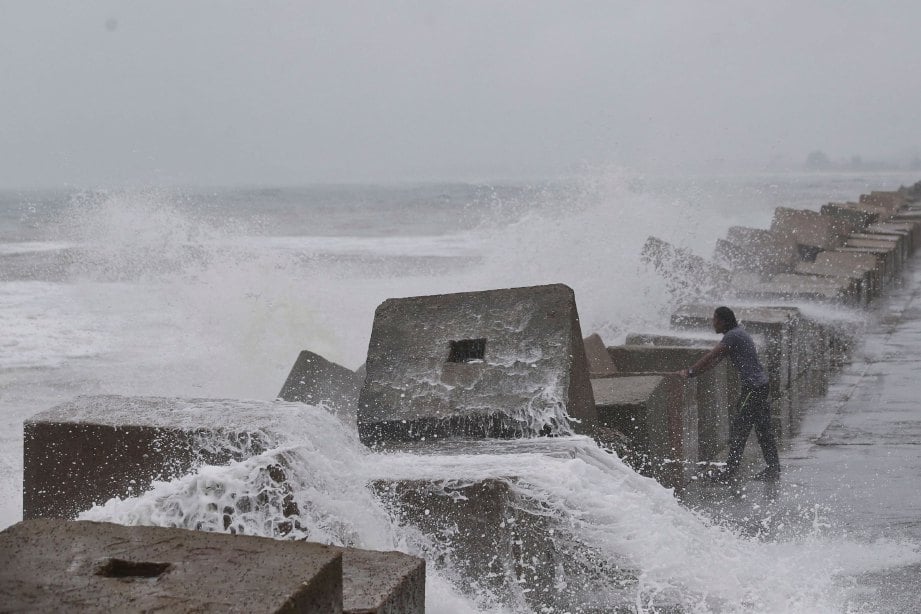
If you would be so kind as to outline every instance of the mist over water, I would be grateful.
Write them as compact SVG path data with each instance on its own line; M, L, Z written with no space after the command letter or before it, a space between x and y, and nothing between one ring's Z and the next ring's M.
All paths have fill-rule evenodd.
M353 369L364 361L375 307L386 298L561 282L575 289L583 333L599 332L608 344L620 343L625 333L664 329L677 298L639 257L643 243L651 234L707 257L729 225L768 226L774 206L817 208L828 200L855 198L862 190L894 188L912 178L835 176L669 178L639 177L621 169L599 169L564 182L533 186L337 186L272 190L130 190L44 196L4 194L0 250L0 419L3 423L0 525L19 518L23 418L81 393L274 399L299 351L307 348ZM862 542L827 525L821 509L805 501L788 526L742 535L682 506L670 492L579 436L547 442L554 455L522 451L501 442L493 453L420 457L406 454L371 455L345 427L320 408L301 407L283 446L244 462L201 470L124 501L111 501L85 514L87 518L277 536L285 521L284 497L291 493L298 503L297 526L285 535L373 549L399 549L431 560L427 581L430 612L525 611L526 582L510 583L506 594L484 588L465 595L448 547L399 522L366 485L374 479L505 480L527 508L544 510L584 565L626 570L627 582L598 585L599 596L628 597L640 612L679 602L686 612L853 612L854 574L921 561L915 546L884 541ZM288 469L281 484L266 479L267 469L281 458ZM240 499L255 500L257 493L268 493L263 503L239 509ZM854 314L819 312L822 317L860 318ZM573 591L579 578L560 576ZM235 510L228 526L224 519L227 506Z

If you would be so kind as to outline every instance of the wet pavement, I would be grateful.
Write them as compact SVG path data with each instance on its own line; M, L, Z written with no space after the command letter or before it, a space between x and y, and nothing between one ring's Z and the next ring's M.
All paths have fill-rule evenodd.
M903 273L900 281L872 306L869 320L850 362L831 377L827 395L803 403L794 435L781 442L782 476L778 482L761 483L750 478L765 465L754 435L748 442L741 482L725 487L700 480L680 496L685 503L756 537L785 541L814 533L817 529L861 542L884 538L921 547L921 261L917 256ZM921 566L913 564L855 578L867 601L853 605L877 612L921 612Z

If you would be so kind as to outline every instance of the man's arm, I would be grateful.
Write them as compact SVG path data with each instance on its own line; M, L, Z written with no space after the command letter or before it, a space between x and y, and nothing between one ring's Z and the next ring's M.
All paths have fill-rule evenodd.
M693 377L712 368L722 360L730 351L729 347L723 343L719 343L690 367L677 372L681 377Z

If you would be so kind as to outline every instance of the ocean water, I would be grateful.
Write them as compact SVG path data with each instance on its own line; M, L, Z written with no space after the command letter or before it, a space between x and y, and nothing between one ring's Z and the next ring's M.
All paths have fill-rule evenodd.
M385 298L561 282L574 288L584 333L598 332L611 345L630 332L664 329L677 298L639 256L643 243L651 234L707 257L730 225L768 226L775 206L817 209L827 201L856 199L861 192L913 184L917 177L890 174L649 177L618 169L597 169L567 180L525 185L437 184L256 189L224 188L14 191L0 192L0 528L21 519L22 420L82 393L273 400L300 350L310 349L353 369L364 361L374 310ZM913 546L884 541L862 542L837 533L813 510L800 524L808 529L764 538L743 535L679 504L670 491L639 475L589 441L575 436L554 441L551 455L511 447L489 453L420 457L407 454L373 456L323 408L302 408L283 448L228 467L209 467L125 501L111 501L88 512L86 518L226 530L218 511L227 500L265 489L265 468L282 456L289 468L286 486L304 509L295 537L375 549L399 549L429 558L428 605L432 612L530 611L527 582L512 577L500 592L471 582L451 562L450 544L437 543L401 521L365 487L372 479L413 478L465 481L516 476L512 489L525 501L536 502L566 530L558 539L585 545L585 564L630 570L627 584L601 582L595 599L626 601L642 612L677 603L687 612L855 612L853 576L921 560ZM270 536L283 515L278 497L239 516L239 531ZM566 572L557 591L580 584L575 572Z

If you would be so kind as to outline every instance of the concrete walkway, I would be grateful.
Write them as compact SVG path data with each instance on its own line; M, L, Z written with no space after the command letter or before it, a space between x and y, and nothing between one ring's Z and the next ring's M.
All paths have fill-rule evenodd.
M817 521L828 526L828 530L862 541L883 537L921 546L921 263L916 260L904 271L899 285L890 288L886 296L871 307L870 321L849 365L832 377L827 396L810 401L802 408L798 435L781 443L782 479L774 484L744 480L738 487L699 484L681 495L683 501L748 533L770 539L786 540L810 532ZM866 606L881 612L921 612L921 566L915 565L857 578L858 584L868 589ZM765 465L754 436L747 445L745 475L749 476Z

